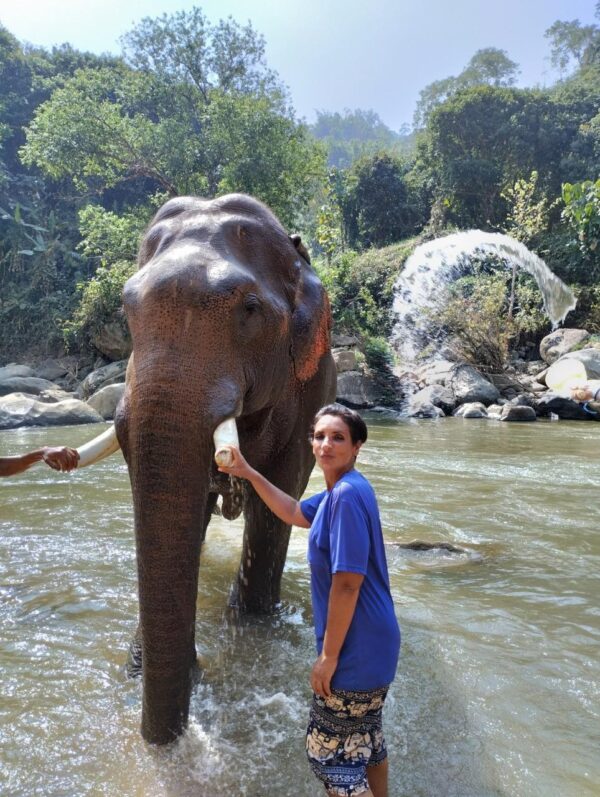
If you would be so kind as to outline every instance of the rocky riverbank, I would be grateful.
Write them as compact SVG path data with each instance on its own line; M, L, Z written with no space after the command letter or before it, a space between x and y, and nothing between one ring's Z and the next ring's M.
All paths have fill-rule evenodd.
M395 378L386 380L368 369L358 348L358 339L344 335L334 335L332 340L334 357L338 373L337 401L359 409L371 409L383 406L402 407L402 415L417 418L436 418L450 416L466 418L487 418L503 421L533 421L540 417L554 417L566 419L600 420L600 413L550 391L545 384L545 374L550 364L564 358L577 359L584 363L590 379L600 379L600 346L590 345L592 338L586 330L560 329L547 336L540 345L540 359L532 361L516 358L502 374L484 373L469 364L438 359L411 370L395 368ZM74 357L68 355L29 365L11 363L0 368L0 430L31 426L47 426L97 423L113 419L116 407L123 393L127 359L110 362L99 358L95 363L82 364Z
M545 376L550 365L560 360L575 359L584 364L589 379L600 379L600 349L586 330L574 329L559 329L546 336L540 344L540 359L527 361L516 356L504 373L485 373L468 364L437 359L412 370L395 369L406 393L405 413L408 417L425 418L437 418L449 415L465 418L486 418L503 421L534 421L539 417L548 417L557 419L600 420L600 407L586 406L551 391L545 383Z

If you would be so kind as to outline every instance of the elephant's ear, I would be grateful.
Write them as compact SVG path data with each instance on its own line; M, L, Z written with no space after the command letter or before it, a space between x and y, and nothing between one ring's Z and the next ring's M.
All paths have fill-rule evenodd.
M307 263L311 264L311 261L309 253L302 240L300 235L296 233L289 235L289 237L294 246L296 250L304 259Z
M323 355L330 351L331 315L329 300L322 284L310 265L310 257L299 235L292 235L290 239L301 257L296 263L299 277L294 299L294 308L292 318L292 341L291 350L296 377L302 382L309 381L316 373Z

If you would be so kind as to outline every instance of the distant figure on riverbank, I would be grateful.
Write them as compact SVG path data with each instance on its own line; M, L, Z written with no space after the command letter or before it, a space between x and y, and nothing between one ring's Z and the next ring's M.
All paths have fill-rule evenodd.
M5 457L0 457L0 477L5 477L15 475L26 470L35 463L43 460L48 466L55 470L64 471L69 471L77 467L79 456L77 451L68 447L45 447L20 455Z
M581 402L585 402L592 401L596 402L600 401L600 381L596 380L591 380L584 384L580 384L576 385L571 388L571 398L576 401Z

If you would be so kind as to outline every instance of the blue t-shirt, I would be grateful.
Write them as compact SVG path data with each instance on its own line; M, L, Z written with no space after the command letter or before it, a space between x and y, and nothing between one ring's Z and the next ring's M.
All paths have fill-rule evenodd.
M340 653L338 665L331 682L334 688L349 690L369 690L389 685L395 676L400 646L400 631L395 614L390 588L385 551L377 501L370 483L357 470L351 470L342 476L330 491L324 491L301 502L301 512L311 524L308 542L308 560L311 572L311 587L313 611L318 655L322 649L327 620L328 603L333 574L340 572L358 573L364 576L353 617Z

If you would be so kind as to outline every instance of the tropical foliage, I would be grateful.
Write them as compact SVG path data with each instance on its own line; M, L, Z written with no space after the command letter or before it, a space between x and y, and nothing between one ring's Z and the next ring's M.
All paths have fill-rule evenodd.
M372 110L319 111L311 128L297 119L287 91L265 60L265 40L252 26L229 19L213 23L197 8L142 21L123 37L121 56L98 56L66 46L49 51L21 44L0 26L0 350L3 356L57 350L65 336L71 347L89 347L96 331L119 309L122 284L133 269L140 234L160 203L170 196L189 193L211 196L243 190L267 202L291 230L300 231L316 256L317 267L330 292L337 327L359 335L375 359L388 356L378 341L390 332L392 285L414 243L456 228L508 232L538 253L580 296L577 322L600 328L600 244L600 25L558 21L547 30L550 57L561 79L548 89L515 88L519 68L504 51L493 48L480 49L457 75L443 77L423 89L416 109L414 130L392 131ZM502 277L484 270L458 286L447 324L467 340L466 319L490 318L488 337L498 340L498 351L487 358L505 360L508 348L525 335L538 335L536 302L520 277L513 292Z

